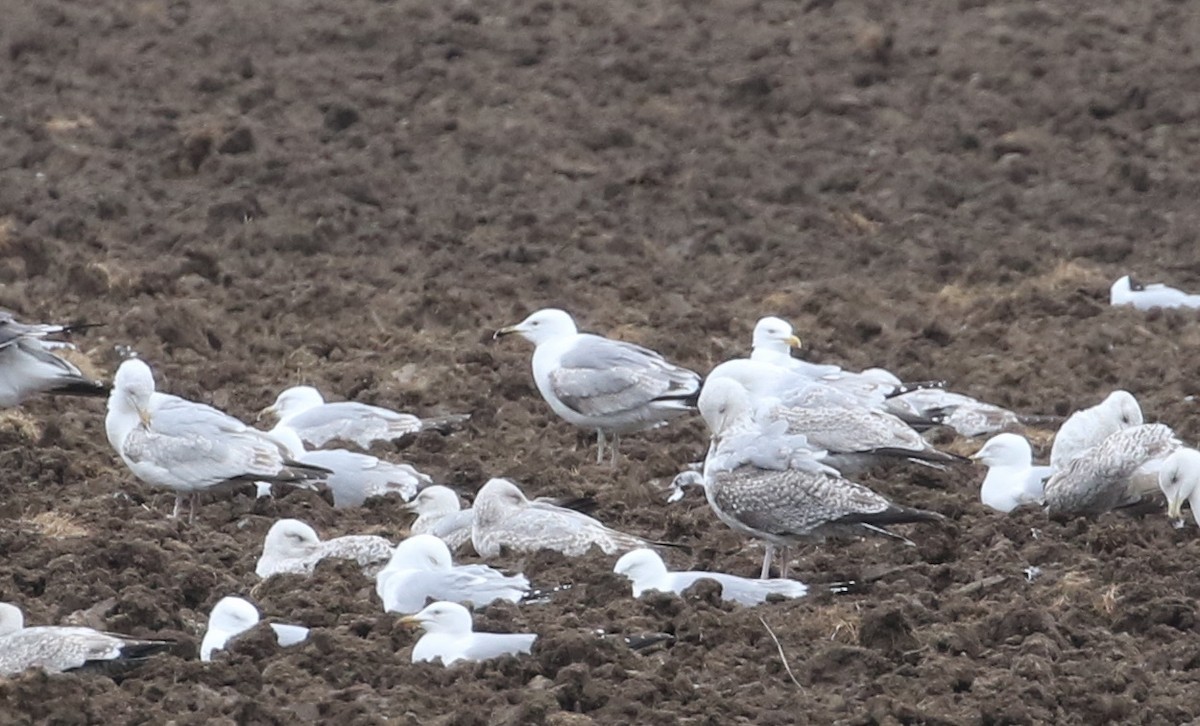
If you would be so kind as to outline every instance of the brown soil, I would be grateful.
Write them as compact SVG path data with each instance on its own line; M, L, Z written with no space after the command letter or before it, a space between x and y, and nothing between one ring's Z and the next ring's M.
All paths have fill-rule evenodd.
M470 492L490 475L511 476L535 495L595 494L601 519L629 531L694 547L671 563L755 574L761 551L720 524L696 494L669 508L661 486L704 447L698 418L625 440L618 471L594 465L591 437L554 418L532 388L525 343L491 344L490 331L547 304L574 310L584 327L648 345L699 371L745 352L755 318L771 312L793 320L812 360L888 367L911 379L947 378L955 388L1029 413L1064 414L1122 386L1138 394L1148 414L1195 440L1200 327L1194 312L1139 313L1107 307L1107 284L1125 271L1200 289L1198 12L1187 2L1129 0L1080 6L1042 2L542 1L3 0L0 12L0 304L30 317L105 322L78 342L99 372L112 374L118 345L130 345L156 367L162 388L250 417L283 387L306 380L332 395L424 413L473 412L467 431L374 448ZM1005 518L977 504L978 470L895 467L864 480L899 501L948 514L950 525L911 531L916 548L872 540L801 549L795 568L810 584L870 580L864 590L748 609L721 605L703 584L686 598L632 599L607 557L508 559L540 585L575 584L546 605L490 607L476 616L481 627L540 632L533 656L451 669L408 663L413 636L379 611L368 581L346 566L323 566L309 583L282 577L254 593L265 614L314 626L310 643L282 652L260 631L210 665L194 659L207 611L222 595L249 593L260 539L275 517L300 516L328 535L370 531L401 537L408 521L395 500L345 512L304 491L256 502L246 492L206 503L193 527L167 518L172 497L138 487L104 442L102 401L36 400L0 423L0 598L20 603L33 623L55 623L110 599L84 619L116 631L178 638L176 652L122 673L25 674L0 683L0 723L361 723L482 724L687 723L1180 723L1192 719L1200 664L1196 529L1174 530L1163 516L1051 524L1037 510ZM674 634L675 642L636 652L594 632Z

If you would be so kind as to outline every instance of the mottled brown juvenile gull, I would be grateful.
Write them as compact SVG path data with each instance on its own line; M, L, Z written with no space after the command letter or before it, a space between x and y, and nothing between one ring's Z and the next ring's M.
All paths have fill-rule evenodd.
M775 546L785 550L781 574L785 578L788 564L787 547L804 540L822 540L827 537L878 534L904 539L884 529L887 525L944 519L939 514L896 505L864 486L848 480L802 448L789 444L788 440L804 438L764 431L755 436L749 397L743 386L728 378L708 382L700 396L700 411L714 435L703 473L689 472L680 476L701 481L711 508L729 527L767 543L762 577L767 577Z
M388 563L376 576L376 591L386 612L414 613L422 609L428 600L441 600L480 606L499 600L517 603L529 592L529 580L520 574L509 575L486 565L454 565L448 546L441 540L430 534L418 534L409 537L397 545Z
M284 573L311 575L317 563L325 559L338 559L353 560L361 566L366 576L373 577L388 562L394 546L385 538L373 535L349 535L322 541L312 527L297 519L282 519L273 524L265 538L262 553L254 570L261 579Z
M194 519L196 495L200 492L232 480L280 482L313 488L312 480L328 474L326 470L289 459L285 448L265 434L210 406L155 391L155 383L150 367L134 357L123 362L117 372L109 399L105 423L108 440L122 460L138 479L149 485L173 490L177 495L173 516L178 516L184 498L190 498L189 522Z
M416 513L418 517L410 526L410 531L413 535L424 534L431 534L444 541L450 550L454 551L471 540L471 531L474 514L471 508L462 508L457 494L450 488L438 484L422 488L414 498L405 505L406 509Z
M1146 495L1158 488L1158 474L1164 460L1182 445L1170 428L1162 424L1145 424L1122 429L1104 439L1101 443L1070 460L1065 468L1056 470L1046 483L1044 495L1047 511L1051 516L1083 516L1099 514L1142 501Z
M505 479L493 478L480 489L473 506L472 544L480 557L489 558L498 556L503 548L516 552L532 552L545 549L556 550L568 556L582 556L594 546L606 554L655 544L637 537L611 529L585 514L545 502L530 501L515 484Z
M58 673L82 667L91 663L139 660L168 649L174 644L168 641L139 639L98 631L88 627L46 626L25 627L23 614L17 606L7 603L0 603L0 676L15 675L29 668L40 668L49 673Z
M398 412L376 406L355 402L327 402L316 388L309 386L297 386L285 390L279 394L274 403L263 410L259 416L270 413L279 416L279 422L296 431L304 442L315 447L320 447L333 440L339 439L349 441L367 449L374 441L390 441L411 433L429 429L444 431L467 420L470 415L454 415L423 419L411 414Z
M426 631L413 648L411 659L413 663L439 661L445 666L450 666L459 661L477 662L507 655L529 653L536 638L537 634L518 634L474 632L472 618L466 608L456 603L440 601L431 604L416 614L401 618L400 623L416 625Z
M603 460L606 434L612 435L612 462L616 461L620 435L657 427L694 409L692 402L700 387L700 375L670 363L657 353L640 346L595 335L579 333L571 316L559 309L544 309L533 313L520 323L497 330L495 337L516 333L535 344L532 367L535 385L554 413L575 426L597 431L598 449L597 463Z
M211 612L200 650L200 661L209 662L215 652L226 648L230 642L259 623L261 617L257 608L250 602L240 597L228 596L219 600ZM306 640L309 634L309 628L300 625L271 623L270 627L274 631L277 642L284 647L295 645Z
M1123 429L1143 424L1144 420L1140 406L1133 395L1122 389L1113 392L1097 405L1074 412L1061 426L1055 436L1050 455L1050 465L1062 471L1072 459L1100 444L1109 436Z
M13 408L32 396L42 393L103 397L108 394L108 386L88 378L73 364L53 352L53 348L70 345L44 340L48 336L71 331L74 326L47 324L26 324L18 322L10 312L0 310L0 408Z
M1044 482L1054 471L1053 467L1032 465L1032 450L1028 440L1018 434L1005 433L992 437L971 458L987 466L988 471L981 486L980 497L982 503L995 510L1008 513L1020 506L1028 504L1041 504L1044 500Z
M729 574L703 571L669 571L659 554L652 550L643 548L628 552L619 559L614 568L614 572L631 579L634 597L639 597L649 591L679 594L698 581L704 579L713 580L721 586L721 599L749 606L760 604L773 594L789 598L803 597L807 592L807 586L797 580L783 579L750 579Z
M967 437L978 437L1007 430L1020 425L1023 420L1016 413L995 405L980 401L969 396L940 388L933 387L915 389L886 399L884 404L885 410L907 421L933 421L953 429L960 435Z
M1173 520L1182 520L1182 506L1185 501L1189 503L1194 520L1200 526L1200 451L1190 448L1180 448L1165 459L1159 472L1159 485L1167 500L1169 517Z

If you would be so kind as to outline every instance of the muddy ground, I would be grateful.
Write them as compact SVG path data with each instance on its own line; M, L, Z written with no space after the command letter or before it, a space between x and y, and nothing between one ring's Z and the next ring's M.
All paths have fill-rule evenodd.
M130 345L156 368L161 388L250 417L286 385L310 381L329 395L424 413L472 412L467 431L374 447L469 493L491 475L511 476L534 495L595 495L600 519L629 531L692 546L670 562L754 575L762 551L718 523L698 494L667 507L660 487L705 447L699 419L626 439L617 471L594 465L591 437L554 418L533 389L524 342L490 343L490 331L547 304L571 309L584 327L648 345L700 372L746 351L753 321L770 312L793 321L813 361L885 366L910 379L947 378L954 388L1029 413L1063 415L1123 386L1139 396L1148 415L1195 441L1200 320L1191 312L1144 313L1107 307L1107 284L1125 272L1200 289L1198 12L1188 2L1121 0L1090 8L1034 1L556 1L0 0L0 304L31 318L104 322L77 342L99 374L111 375L118 345ZM863 481L901 502L945 512L949 525L909 531L917 547L869 540L799 549L793 571L811 584L869 580L862 591L745 609L719 604L711 588L635 602L606 557L503 559L540 585L575 584L546 605L490 607L476 616L479 627L540 632L533 656L449 669L408 663L414 636L380 611L368 581L346 566L322 566L311 582L278 578L254 593L265 615L314 626L310 643L282 652L260 630L210 665L195 660L208 609L223 595L249 593L261 537L276 517L302 517L326 535L370 531L400 538L409 522L396 500L340 512L306 491L257 502L246 493L206 503L194 526L168 519L171 495L140 488L104 440L102 400L31 401L0 426L0 598L21 604L33 624L76 618L114 630L179 639L174 653L123 673L26 674L0 682L0 723L533 723L1176 724L1193 719L1200 664L1198 529L1174 530L1163 516L1051 524L1038 510L1003 517L977 504L978 469L884 468ZM594 632L672 634L676 641L637 652ZM938 439L961 453L979 444ZM1043 456L1050 435L1033 431Z

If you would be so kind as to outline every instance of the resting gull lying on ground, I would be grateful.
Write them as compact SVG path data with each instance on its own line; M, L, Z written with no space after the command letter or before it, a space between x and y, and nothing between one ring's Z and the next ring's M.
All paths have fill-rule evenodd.
M53 343L43 340L46 336L66 332L83 326L40 324L25 324L18 322L10 312L0 310L0 408L11 408L40 393L102 397L108 394L108 387L103 383L89 379L73 364L52 352Z
M529 580L522 575L507 575L487 565L454 565L447 544L431 534L416 534L401 542L395 549L388 563L376 576L376 593L381 597L385 612L414 613L425 607L427 599L440 600L482 606L498 600L518 602L529 592Z
M755 605L764 602L769 595L775 594L790 598L803 597L807 592L807 586L798 581L787 579L750 579L722 573L699 571L670 572L660 556L652 550L643 548L625 553L617 562L614 568L615 573L624 575L632 581L633 595L640 598L647 591L669 592L677 595L698 581L704 579L715 580L721 587L721 598L744 605Z
M294 430L305 443L318 448L335 439L347 440L367 449L374 441L390 441L408 434L430 429L443 431L458 425L467 420L470 415L453 415L426 419L376 406L355 402L327 402L316 388L309 386L297 386L285 390L279 394L273 404L263 409L260 416L270 413L278 416L279 422Z
M1028 441L1023 436L1005 432L989 439L971 458L987 466L988 471L981 486L980 495L982 504L998 511L1007 513L1024 504L1041 504L1043 500L1043 483L1055 470L1048 466L1033 466L1032 461L1032 450Z
M531 314L521 323L498 330L494 337L517 333L536 345L532 361L534 381L539 391L554 412L569 423L597 431L598 447L597 463L603 460L606 433L612 435L612 460L615 465L620 435L657 427L693 409L693 402L700 385L700 377L694 372L669 363L658 353L636 345L595 335L578 333L575 322L568 313L557 309L543 309Z
M1158 488L1158 477L1163 461L1182 445L1170 428L1162 424L1145 424L1118 430L1098 445L1081 453L1052 475L1045 484L1044 497L1048 513L1053 516L1083 516L1099 514L1142 501L1146 495Z
M471 508L462 509L458 496L452 489L441 485L433 485L422 488L413 499L406 504L405 508L416 513L419 517L410 525L410 531L413 535L431 534L444 541L450 550L456 550L471 540L471 529L474 515Z
M108 440L122 460L138 479L151 486L167 488L177 492L173 517L178 515L185 497L190 499L189 522L194 519L197 493L232 480L280 482L313 488L311 481L329 474L326 470L288 459L286 449L265 434L210 406L155 391L155 383L150 368L139 359L131 358L123 362L117 372L109 399L105 423Z
M210 614L206 631L203 637L200 650L200 660L207 662L211 660L214 652L226 648L230 642L259 623L261 614L252 603L240 597L228 596L221 599L214 607ZM270 625L280 646L286 647L300 643L308 638L309 628L297 625L271 623Z
M406 616L400 619L401 623L414 624L426 631L414 646L411 658L414 663L425 661L429 662L440 660L443 666L449 666L461 660L472 662L486 660L506 655L529 653L536 638L537 634L517 634L474 632L471 615L463 605L450 602L434 602L414 615Z
M1114 282L1110 289L1110 304L1114 306L1131 305L1140 310L1147 310L1155 308L1200 308L1200 294L1189 294L1181 290L1158 283L1144 284L1136 280L1132 276L1126 275Z
M349 535L322 541L312 527L297 519L283 519L274 523L265 537L262 553L254 570L261 579L278 574L292 574L311 575L318 562L327 559L343 559L357 561L366 576L373 577L387 562L391 556L393 548L391 543L384 538L373 535Z
M49 673L58 673L82 667L89 664L140 660L170 648L174 644L169 641L139 639L107 633L84 627L58 626L41 626L25 627L23 614L17 606L7 603L0 603L0 676L15 675L29 668L40 668Z
M1050 465L1057 470L1065 469L1069 462L1082 453L1098 445L1112 434L1125 428L1141 425L1144 421L1140 406L1132 394L1121 389L1111 393L1100 404L1074 412L1061 426L1055 435L1050 456Z

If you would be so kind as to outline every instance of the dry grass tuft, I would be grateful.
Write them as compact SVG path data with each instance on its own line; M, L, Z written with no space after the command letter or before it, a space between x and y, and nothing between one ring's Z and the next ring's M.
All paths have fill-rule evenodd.
M89 535L89 531L78 523L75 518L65 513L54 511L45 511L31 518L20 520L21 522L33 526L41 535L54 539L63 539L84 537Z
M848 644L858 644L861 621L861 616L856 605L852 603L837 603L830 605L816 608L804 617L801 629L805 638L812 639L825 639Z
M14 441L20 441L35 442L41 439L42 431L34 419L20 409L10 409L0 412L0 439Z
M82 128L89 128L94 127L95 123L93 119L89 116L80 114L74 117L59 116L53 117L45 123L46 129L51 132L64 132L76 130Z

